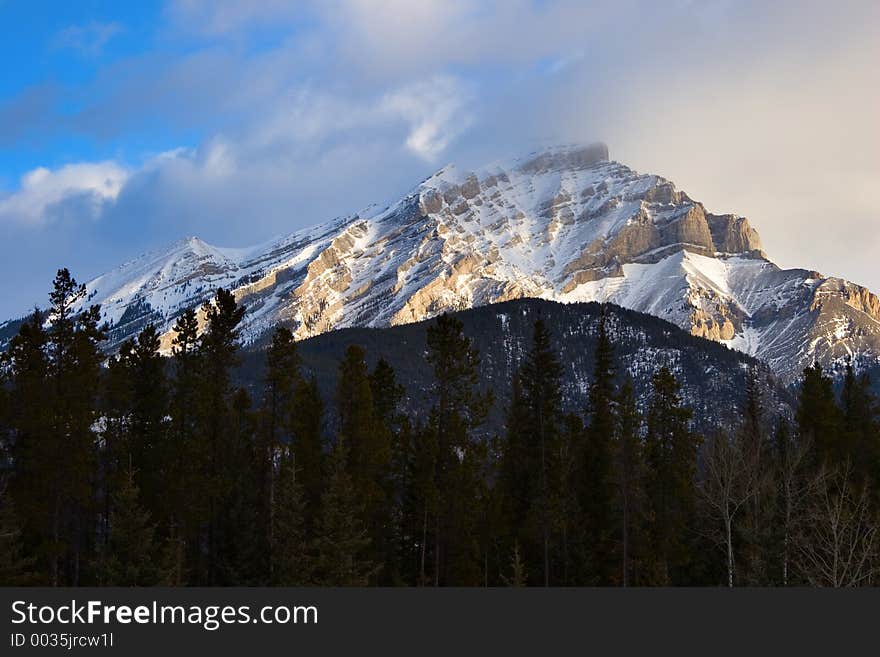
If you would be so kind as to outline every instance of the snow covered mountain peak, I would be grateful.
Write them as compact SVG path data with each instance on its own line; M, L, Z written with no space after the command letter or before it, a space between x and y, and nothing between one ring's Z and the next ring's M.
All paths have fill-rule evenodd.
M758 235L746 218L732 214L715 215L663 177L640 173L610 159L605 144L557 146L471 171L447 165L388 208L374 207L246 249L217 248L193 236L177 242L165 251L147 254L89 282L89 303L100 303L111 328L111 344L117 344L153 321L167 332L184 308L202 304L220 286L232 289L248 311L242 328L245 339L255 339L281 321L291 326L300 339L345 326L387 326L422 320L438 313L523 297L535 297L562 301L608 301L667 319L696 335L720 341L766 359L783 377L792 378L815 357L828 362L851 354L868 359L880 358L880 302L871 292L851 283L804 270L781 270L765 257Z

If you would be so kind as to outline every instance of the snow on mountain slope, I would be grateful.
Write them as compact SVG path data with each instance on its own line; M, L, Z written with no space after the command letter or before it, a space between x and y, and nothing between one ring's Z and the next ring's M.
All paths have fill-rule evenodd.
M790 380L815 357L828 363L849 355L875 362L880 356L880 300L863 287L805 270L781 270L765 257L757 234L744 217L712 214L660 176L640 174L609 159L605 145L556 147L510 162L495 164L474 172L445 167L388 208L374 208L247 249L220 249L193 237L175 244L166 251L146 255L88 283L89 303L100 303L111 328L111 345L133 335L151 321L167 332L184 308L204 303L220 285L231 288L248 311L242 328L245 340L256 338L280 321L292 326L300 338L348 326L387 326L418 321L443 312L523 297L568 301L608 301L670 320L691 332L766 359L782 377Z

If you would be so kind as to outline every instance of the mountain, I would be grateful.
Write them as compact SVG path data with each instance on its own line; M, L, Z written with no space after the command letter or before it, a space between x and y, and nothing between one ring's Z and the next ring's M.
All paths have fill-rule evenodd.
M743 216L712 213L661 176L642 174L609 159L607 146L596 144L553 148L470 172L446 166L389 207L370 209L248 249L215 248L194 237L176 243L167 250L143 256L89 282L89 303L100 303L111 326L111 347L154 321L166 332L185 307L203 303L219 285L231 288L248 310L242 331L246 340L253 341L278 322L288 323L302 339L344 327L385 327L420 321L440 313L529 296L566 302L606 301L666 319L694 335L712 339L765 360L784 381L792 382L813 359L832 365L851 355L866 367L880 362L880 299L862 286L805 269L780 270L763 252L757 232Z
M773 376L768 366L745 354L693 335L664 320L609 304L585 303L566 304L538 299L519 299L453 313L480 354L479 387L494 392L496 399L483 431L489 434L502 433L512 378L530 348L535 320L541 318L550 329L563 369L563 409L583 415L594 365L596 340L601 313L605 311L606 325L614 345L619 380L630 376L639 405L645 410L649 402L651 377L664 364L672 370L682 384L681 397L694 412L694 428L708 432L720 426L736 426L745 401L746 379L750 367L757 368L767 418L792 415L793 399ZM413 418L425 417L432 403L432 371L426 359L426 335L430 320L381 329L350 328L327 332L300 342L298 346L307 374L315 376L324 400L333 404L339 364L348 346L354 344L364 347L371 369L380 357L389 362L407 392L403 410ZM252 387L256 396L266 374L262 339L244 351L239 384ZM328 411L326 431L332 432L337 412Z

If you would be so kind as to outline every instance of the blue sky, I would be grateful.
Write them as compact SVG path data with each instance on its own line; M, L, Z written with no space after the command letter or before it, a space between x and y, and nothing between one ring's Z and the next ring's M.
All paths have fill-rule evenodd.
M880 288L875 254L880 251L880 144L877 28L880 12L874 2L809 3L714 0L583 2L572 0L300 0L175 0L129 2L0 0L0 57L0 250L0 318L20 314L44 299L55 268L64 265L83 281L125 260L193 233L222 246L244 246L376 203L388 202L449 161L472 166L556 142L605 140L614 159L667 177L715 211L744 213L760 231L769 254L781 265L810 267Z

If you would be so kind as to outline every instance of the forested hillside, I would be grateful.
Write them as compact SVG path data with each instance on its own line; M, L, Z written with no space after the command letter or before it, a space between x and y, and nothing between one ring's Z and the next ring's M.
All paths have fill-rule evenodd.
M277 327L266 349L244 354L237 343L244 310L224 288L202 308L206 322L202 331L194 308L176 319L171 359L161 356L158 330L149 325L106 362L100 348L107 334L96 305L79 311L85 288L60 269L50 295L50 311L24 322L3 356L0 421L3 456L0 505L0 583L65 585L551 585L864 585L876 582L880 459L878 405L867 378L848 367L839 395L819 365L806 369L790 407L755 360L680 333L670 325L610 306L560 306L533 301L502 304L395 330L341 332L299 344L287 328Z

